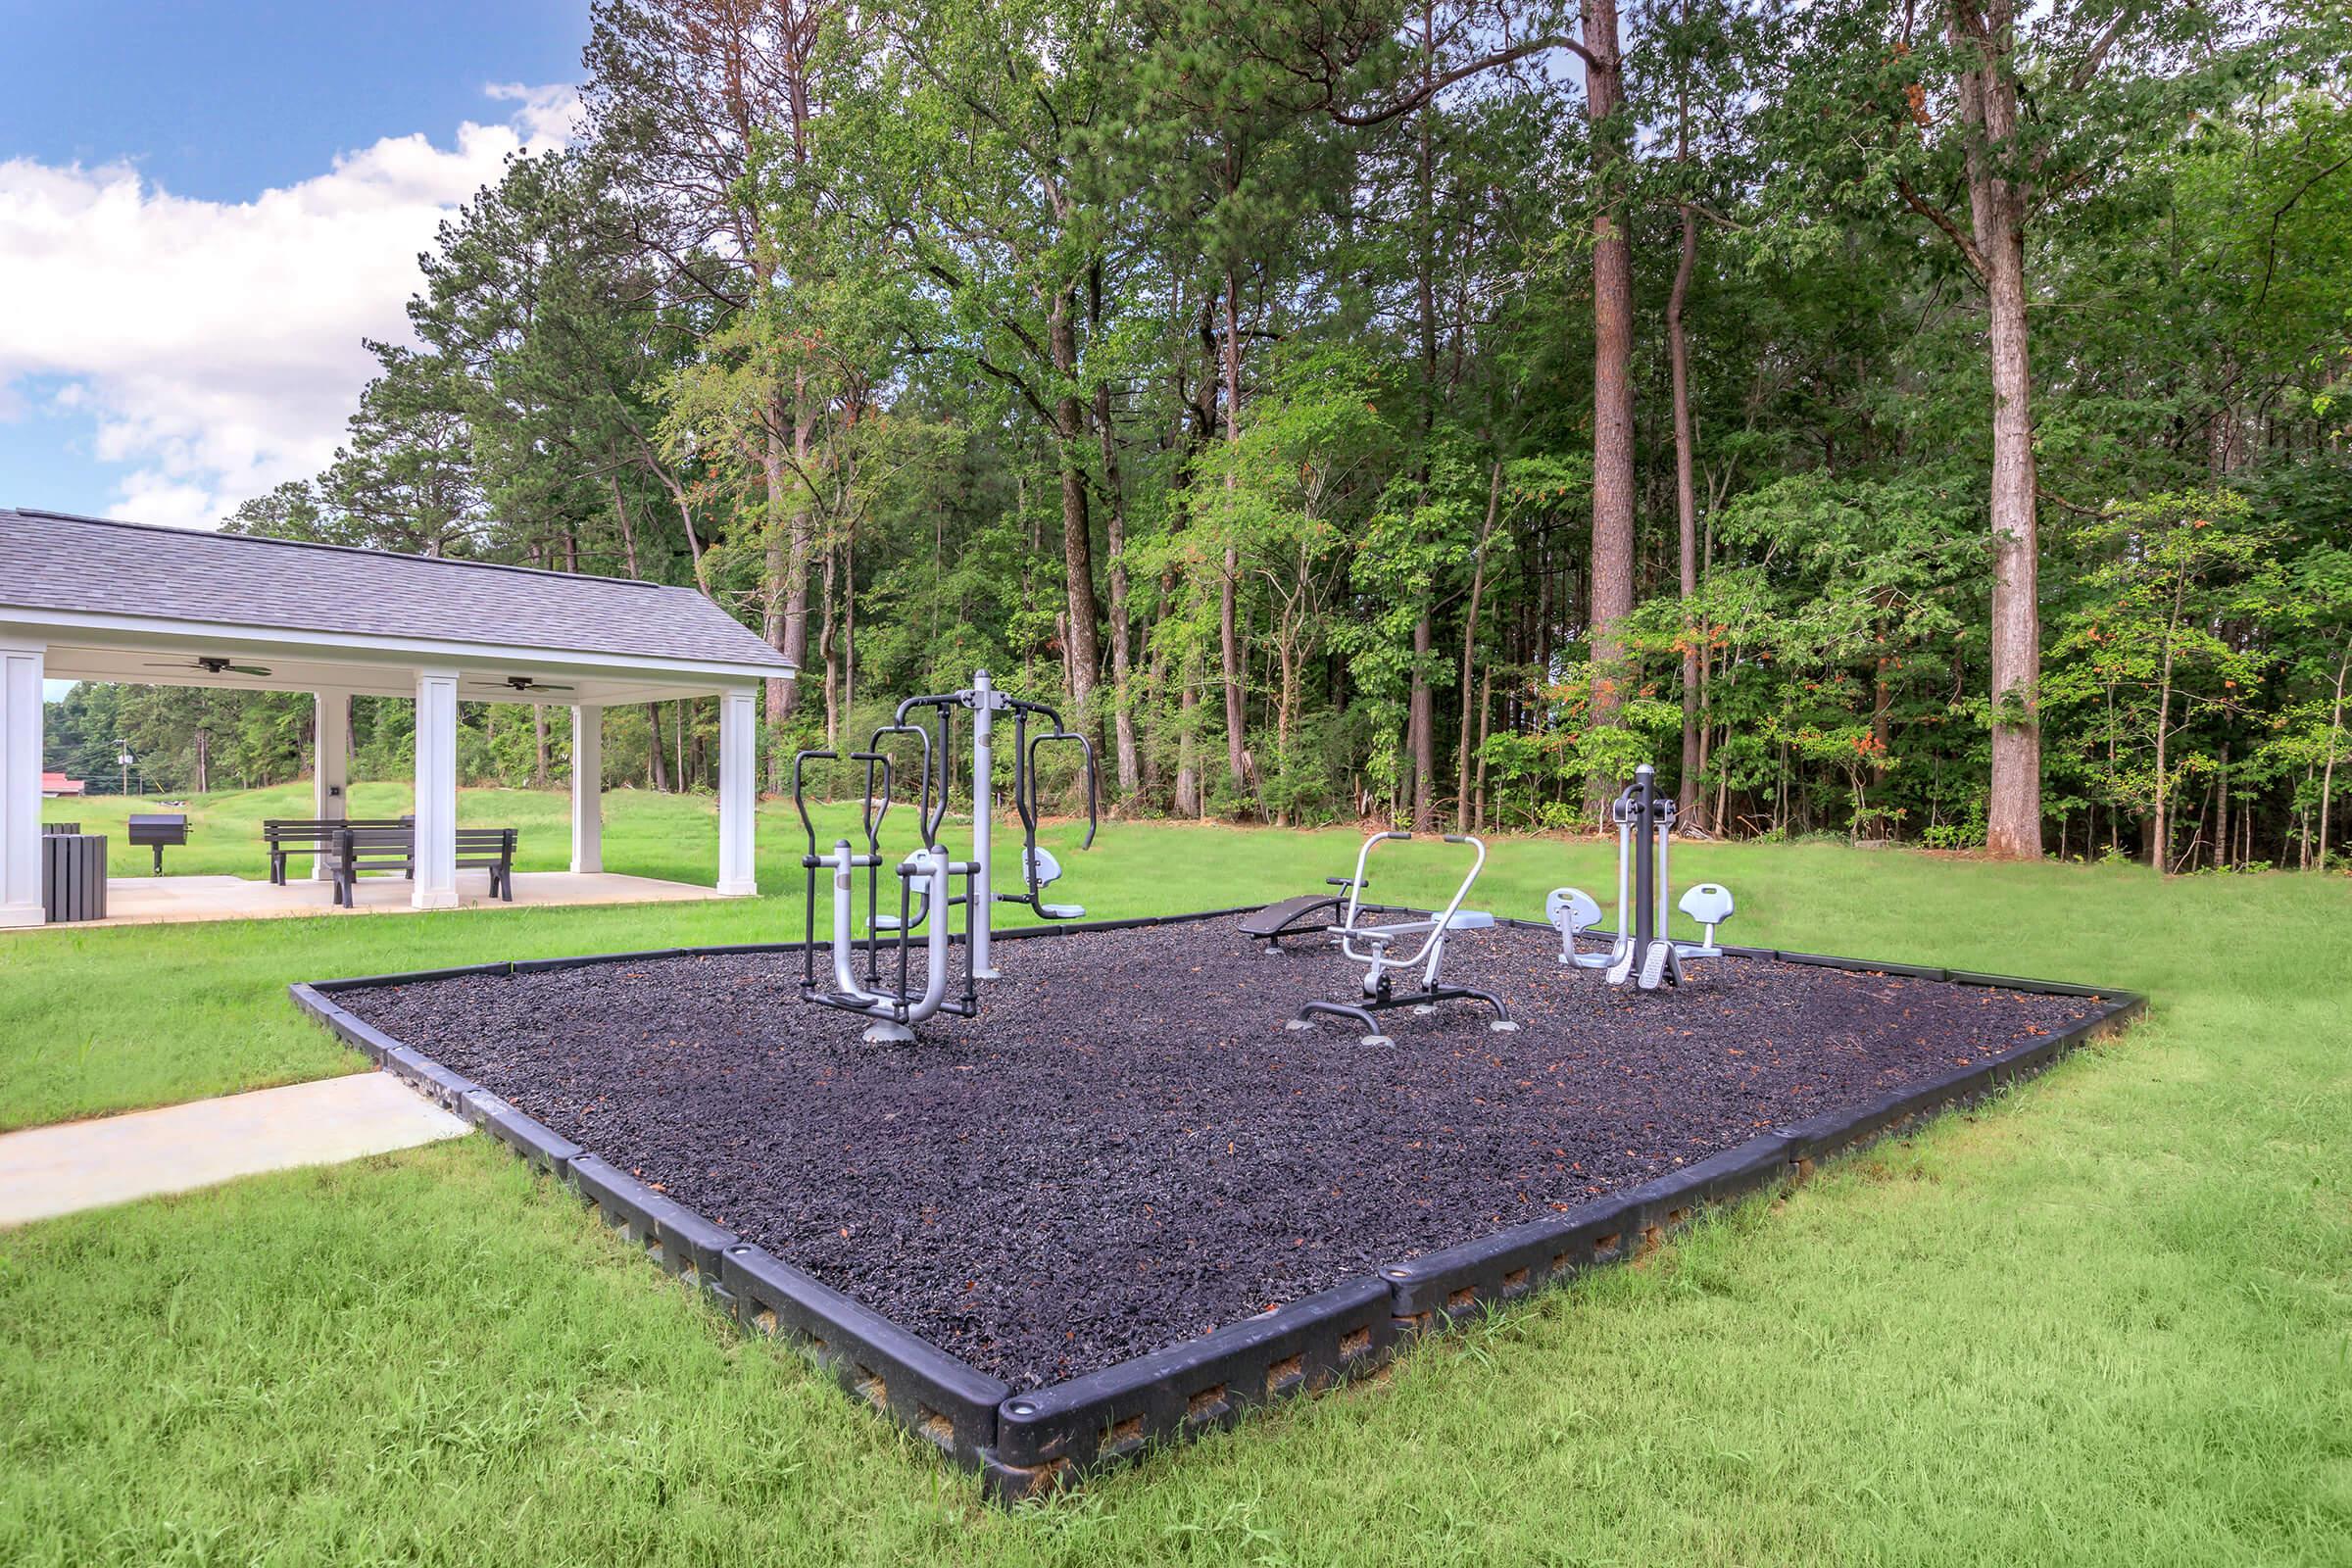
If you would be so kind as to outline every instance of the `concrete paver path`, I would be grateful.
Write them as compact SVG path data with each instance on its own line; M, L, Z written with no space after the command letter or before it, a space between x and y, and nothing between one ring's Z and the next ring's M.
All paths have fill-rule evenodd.
M372 1071L122 1115L0 1134L0 1227L162 1194L186 1191L260 1172L341 1161L461 1136L469 1130L466 1122L428 1103L388 1074Z

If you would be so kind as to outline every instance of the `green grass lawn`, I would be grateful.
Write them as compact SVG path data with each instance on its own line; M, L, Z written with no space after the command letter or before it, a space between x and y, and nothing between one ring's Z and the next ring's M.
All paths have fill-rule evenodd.
M2130 867L2010 866L1804 846L1690 848L1676 863L1740 895L1732 940L2090 981L2150 992L2152 1019L1991 1105L1836 1165L1787 1199L1751 1200L1633 1268L1609 1271L1412 1352L1374 1385L1312 1400L1095 1484L1079 1497L1010 1515L778 1347L744 1340L552 1187L480 1139L31 1226L0 1237L0 1562L1220 1562L1224 1563L2346 1562L2352 1512L2352 880L2281 876L2163 882ZM723 904L29 933L0 939L0 1119L12 1125L346 1069L357 1064L291 1012L285 980L510 956L797 936L783 863L798 848L774 815L761 820L763 899ZM1347 870L1353 837L1123 824L1070 867L1057 893L1110 916L1273 898ZM618 795L610 814L614 870L709 863L708 806ZM1606 893L1608 847L1500 843L1475 903L1526 914L1562 880ZM1437 890L1441 848L1411 845L1416 866L1376 889L1406 903Z

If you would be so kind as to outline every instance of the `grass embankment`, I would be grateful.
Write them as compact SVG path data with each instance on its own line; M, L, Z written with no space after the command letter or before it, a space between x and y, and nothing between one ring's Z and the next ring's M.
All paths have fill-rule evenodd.
M1750 1202L1654 1256L1417 1349L1378 1386L1310 1401L1095 1486L1079 1499L1010 1517L775 1346L744 1342L553 1188L478 1140L36 1225L0 1242L0 1561L337 1561L1206 1563L2342 1562L2352 1527L2352 883L2281 876L2163 883L2133 869L2004 866L1802 847L1692 849L1678 863L1739 893L1738 940L2135 986L2155 996L2153 1019L1991 1106L1838 1165L1784 1200ZM17 1121L346 1065L291 1017L281 981L318 974L797 933L798 901L33 934L0 940L0 1087ZM1103 916L1274 897L1347 869L1351 836L1115 827L1062 887ZM1604 892L1604 848L1500 844L1477 903L1521 913L1560 880ZM26 1029L81 1044L78 1069L47 1076ZM792 844L763 821L766 886Z

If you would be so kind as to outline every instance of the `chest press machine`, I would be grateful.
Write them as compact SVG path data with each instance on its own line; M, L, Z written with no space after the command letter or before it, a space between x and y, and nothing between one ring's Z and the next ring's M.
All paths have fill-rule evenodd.
M1501 1033L1518 1029L1499 997L1484 989L1441 983L1440 970L1447 938L1453 931L1492 928L1495 922L1491 912L1464 909L1460 906L1482 870L1487 854L1482 840L1470 835L1446 835L1446 843L1468 846L1475 854L1472 863L1444 909L1429 917L1374 925L1363 921L1362 892L1368 884L1367 863L1373 848L1384 841L1410 841L1410 831L1385 831L1368 836L1359 850L1354 875L1346 881L1347 894L1341 921L1324 932L1349 960L1367 965L1358 997L1347 1003L1308 1001L1287 1026L1293 1030L1313 1029L1319 1016L1344 1018L1358 1024L1364 1045L1387 1046L1394 1042L1378 1028L1375 1013L1407 1005L1419 1016L1433 1013L1437 1003L1451 1000L1476 1000L1494 1010L1488 1028ZM1396 991L1395 977L1421 969L1418 989ZM1416 935L1421 943L1407 955L1400 949Z
M840 760L839 753L813 749L796 754L792 773L794 800L807 836L804 974L798 993L806 1003L872 1017L862 1037L868 1044L913 1041L913 1026L941 1013L967 1018L978 1013L978 980L999 978L991 954L991 911L997 903L1021 904L1049 921L1083 918L1083 906L1046 902L1046 889L1062 874L1055 858L1038 844L1038 751L1051 743L1077 746L1087 781L1088 830L1082 849L1091 848L1099 821L1099 782L1092 743L1064 725L1056 710L1003 694L981 669L965 691L907 698L851 760L866 768L859 822L863 851L845 838L820 855L805 793L805 768L810 760ZM881 829L893 801L894 763L882 745L891 736L913 737L919 747L918 825L922 843L895 865L900 893L896 913L881 906ZM1022 891L1000 893L993 887L993 746L995 718L1008 712L1014 723L1014 804L1023 827ZM948 810L953 714L960 709L973 714L973 848L969 860L954 860L937 840ZM815 918L819 873L830 873L832 901L830 988L819 982ZM950 922L957 906L965 911L960 991L952 997ZM865 871L864 966L859 974L855 905L857 871ZM923 933L924 968L920 992L909 986L910 956L917 932ZM920 711L936 721L934 731L909 718ZM1033 716L1052 725L1032 736Z
M1600 920L1600 906L1590 895L1574 887L1555 888L1546 898L1546 919L1563 934L1559 963L1601 972L1608 985L1623 986L1630 981L1645 992L1681 984L1684 960L1722 956L1716 930L1737 909L1730 891L1717 883L1695 883L1676 906L1702 927L1702 940L1694 944L1674 942L1667 933L1669 889L1669 840L1677 809L1675 799L1656 790L1654 767L1643 763L1610 808L1620 839L1616 929L1607 952L1582 952L1577 945L1579 936Z

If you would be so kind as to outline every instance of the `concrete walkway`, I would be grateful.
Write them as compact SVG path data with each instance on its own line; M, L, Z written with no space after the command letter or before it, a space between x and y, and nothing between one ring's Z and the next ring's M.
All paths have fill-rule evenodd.
M240 919L383 913L413 914L411 884L397 876L363 877L357 884L353 908L334 906L329 885L296 874L284 885L227 875L115 876L108 881L108 919L61 924L36 929L84 930L105 926ZM517 872L511 903L490 897L486 870L459 873L460 906L491 908L706 901L725 897L710 887L613 873Z
M388 1074L373 1071L98 1119L0 1134L0 1227L158 1195L182 1192L260 1172L342 1161L461 1136L469 1130L465 1122L428 1103Z

